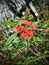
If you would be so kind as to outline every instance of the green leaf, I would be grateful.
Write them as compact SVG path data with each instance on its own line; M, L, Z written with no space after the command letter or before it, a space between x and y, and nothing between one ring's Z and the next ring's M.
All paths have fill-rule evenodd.
M16 39L18 40L14 40L13 43L20 43L20 40Z
M4 24L9 26L13 27L17 26L15 25L17 24L10 21L6 22L4 22Z
M34 25L38 25L40 21L34 21L33 23Z
M45 24L45 25L41 27L45 28L49 25Z
M25 26L26 29L30 30L30 26Z
M8 45L12 42L12 41L17 35L19 33L14 33L14 34L10 36L8 40L5 42L7 46Z
M36 41L40 41L39 42L43 41L43 39L38 37L34 37L35 42Z
M20 26L21 26L21 22L24 20L19 20L17 24Z
M45 58L45 54L43 54L41 53L39 57L41 58L39 59Z
M24 20L29 16L25 15L22 17L21 16L21 20Z

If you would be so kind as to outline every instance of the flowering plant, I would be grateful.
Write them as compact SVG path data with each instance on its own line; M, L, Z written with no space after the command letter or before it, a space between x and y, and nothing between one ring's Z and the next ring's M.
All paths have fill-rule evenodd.
M5 62L4 60L4 64L8 64L11 65L9 64L14 65L34 65L42 63L40 64L45 65L46 63L47 57L49 54L49 27L48 29L49 25L48 26L47 22L41 22L40 20L36 21L29 20L28 17L25 17L25 20L23 17L15 23L11 23L10 26L11 26L13 31L14 31L12 35L6 40L4 44L3 45L1 40L0 43L1 44L0 47L1 51L5 54L3 58L4 58ZM9 22L6 22L6 25L8 23L9 25ZM49 20L48 21L49 23Z

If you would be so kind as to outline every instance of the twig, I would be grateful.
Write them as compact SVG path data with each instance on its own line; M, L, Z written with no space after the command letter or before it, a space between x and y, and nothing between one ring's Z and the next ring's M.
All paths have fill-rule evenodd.
M36 56L37 56L37 52L36 54L30 47L29 50L29 51Z

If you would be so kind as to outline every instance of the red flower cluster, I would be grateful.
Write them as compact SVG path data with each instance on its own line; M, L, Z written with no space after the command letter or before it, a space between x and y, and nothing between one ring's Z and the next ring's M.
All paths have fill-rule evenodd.
M17 25L14 29L16 31L20 33L21 35L22 36L23 36L27 39L31 39L34 35L34 33L28 30L23 26L18 27ZM23 24L31 27L31 30L36 30L37 31L38 30L38 26L37 25L33 25L31 21L25 20L21 23Z
M28 20L24 20L22 23L22 24L30 26L32 26L32 22L31 21L29 22Z
M28 25L28 20L25 20L21 23L27 25Z
M22 24L30 26L32 30L38 30L38 26L37 25L33 25L31 21L25 20L22 22Z
M34 33L30 31L29 32L26 28L21 34L23 36L27 39L32 39L30 38L34 37Z
M21 27L17 27L13 29L21 34L21 36L23 36L27 39L31 39L34 35L34 33L30 31L28 31L28 30L23 27L25 26L19 26Z
M25 26L22 26L14 28L14 31L16 31L20 33L24 31L25 28L23 27Z

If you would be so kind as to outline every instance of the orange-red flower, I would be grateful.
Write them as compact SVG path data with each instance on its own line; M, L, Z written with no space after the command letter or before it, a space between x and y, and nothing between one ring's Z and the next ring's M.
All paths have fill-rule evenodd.
M30 26L32 26L32 22L27 20L24 20L22 23L22 24Z
M21 36L23 36L27 39L32 39L30 38L34 37L34 33L28 30L23 26L19 26L21 27L17 27L13 29L21 34ZM22 24L27 25L31 27L31 30L33 30L37 31L39 27L37 25L33 25L31 21L25 20L22 22Z
M0 45L4 43L2 42L4 41L0 40Z
M22 24L30 26L32 30L36 30L37 31L39 27L37 25L33 25L31 21L25 20L22 22Z
M34 25L30 28L33 30L37 30L36 31L40 28L36 25Z
M32 27L33 26L31 20L29 23L28 21L28 26Z
M48 27L45 31L48 35L49 33L49 29Z
M27 29L23 29L25 30L21 33L22 36L26 36L27 35L29 31Z
M34 35L34 33L30 31L25 28L23 27L25 26L22 26L14 28L15 31L20 33L21 35L22 36L23 36L27 39L31 39Z
M25 27L24 29L24 26L20 26L20 27L13 28L14 30L15 31L20 33L20 32L24 31Z
M29 32L25 37L26 39L30 39L34 37L34 33L30 31Z
M34 33L30 31L26 30L25 30L20 34L23 36L27 39L32 39L30 38L34 37Z
M29 20L28 22L28 20L24 20L22 23L22 24L27 25L28 25Z

